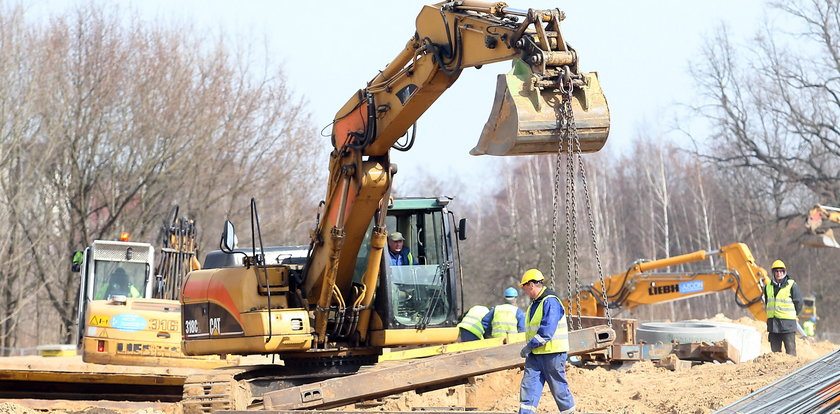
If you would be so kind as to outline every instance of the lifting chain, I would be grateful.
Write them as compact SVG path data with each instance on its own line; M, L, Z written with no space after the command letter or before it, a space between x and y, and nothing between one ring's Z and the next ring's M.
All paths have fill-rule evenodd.
M601 288L601 293L608 325L612 327L611 315L607 300L603 269L597 244L591 201L586 180L585 167L581 157L581 148L572 105L573 84L569 75L569 68L565 67L565 73L561 80L561 91L563 99L560 111L560 127L561 133L555 165L552 233L550 286L554 289L554 282L556 274L556 245L558 216L559 212L560 173L565 151L566 167L566 181L565 196L566 258L568 274L567 283L567 296L571 305L573 296L572 285L579 286L579 269L577 241L575 235L577 214L576 213L576 172L578 173L583 187L584 199L590 232ZM576 301L577 329L582 329L581 314L581 301Z

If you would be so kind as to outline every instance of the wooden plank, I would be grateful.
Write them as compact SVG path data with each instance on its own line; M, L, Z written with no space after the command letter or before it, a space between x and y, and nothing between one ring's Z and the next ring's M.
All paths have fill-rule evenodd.
M137 402L89 400L67 400L57 399L51 400L29 399L0 399L0 403L11 403L35 410L44 411L56 411L69 412L68 407L72 407L72 412L86 412L92 409L107 410L107 412L133 412L154 410L155 412L174 413L176 409L176 403L148 402Z
M81 360L81 356L57 357L27 356L23 357L0 357L0 379L16 381L37 381L71 383L99 383L103 384L122 383L133 383L155 385L182 385L187 376L205 371L201 369L174 367L106 365L86 363Z
M702 342L700 343L687 343L674 345L674 352L678 358L685 360L725 362L729 361L737 363L740 359L739 351L725 340L721 340L712 344Z
M419 388L448 383L491 372L524 366L524 359L519 356L522 343L513 343L495 347L454 354L446 354L385 368L362 372L351 376L338 378L267 393L262 397L265 410L325 409ZM579 354L609 346L614 338L614 331L605 326L570 332L570 354Z
M507 343L524 342L524 334L516 334L508 337L489 338L481 340L448 344L417 348L401 351L387 352L382 354L379 358L379 362L388 361L412 359L427 357L437 355L481 349L499 346Z

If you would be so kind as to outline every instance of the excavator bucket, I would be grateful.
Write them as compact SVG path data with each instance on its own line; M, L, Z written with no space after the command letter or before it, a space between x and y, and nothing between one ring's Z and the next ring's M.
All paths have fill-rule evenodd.
M477 145L469 153L473 155L495 155L500 156L557 153L561 140L561 125L563 104L561 92L547 88L540 90L533 86L531 68L524 62L518 59L514 61L512 71L498 77L495 97L490 117L485 125ZM604 96L596 73L585 73L585 87L574 89L571 103L582 153L597 152L603 147L608 137L610 122L608 105Z
M827 229L824 233L818 233L806 234L803 239L802 242L803 245L811 247L826 248L840 248L840 244L836 240L831 229Z

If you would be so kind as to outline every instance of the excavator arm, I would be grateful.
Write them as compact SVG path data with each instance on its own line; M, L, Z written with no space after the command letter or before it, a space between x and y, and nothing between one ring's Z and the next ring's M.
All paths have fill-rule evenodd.
M627 308L631 310L637 306L668 302L725 290L733 290L737 304L749 310L756 320L765 321L766 315L762 298L764 287L767 282L767 271L756 264L749 247L742 243L734 243L713 251L702 250L687 254L651 261L642 261L635 263L625 272L605 279L605 290L598 284L582 287L572 295L571 301L567 299L563 302L571 315L579 314L585 316L605 316L606 308L617 309ZM658 272L658 270L681 264L703 261L714 255L723 256L725 268L693 273L683 273Z
M577 52L566 43L559 27L565 15L559 9L522 11L510 8L505 3L464 0L424 6L416 20L416 31L396 58L373 78L366 87L354 93L335 116L331 137L334 148L330 158L328 186L323 213L312 237L312 248L304 273L304 291L309 300L316 303L315 318L316 343L322 345L327 342L327 326L330 318L347 310L349 304L362 311L356 331L357 340L364 341L387 232L384 226L384 213L394 174L389 159L389 151L417 120L459 76L463 69L506 60L514 60L514 68L508 75L500 75L492 111L473 154L508 155L556 153L561 145L563 130L575 123L582 152L595 152L604 145L609 129L609 112L596 74L579 72ZM360 246L371 219L377 216L370 244L371 248L361 289L352 283L353 271Z
M519 63L513 75L501 75L514 77L522 83L511 88L504 84L497 92L497 102L509 94L524 97L515 101L516 112L529 117L527 122L516 119L498 119L499 113L494 110L481 137L482 141L494 141L492 145L484 142L478 145L492 155L508 155L556 152L560 138L560 128L557 110L562 98L560 91L569 88L574 96L575 114L585 153L597 151L604 145L609 126L609 113L596 75L580 73L578 66L577 53L564 41L559 25L566 16L559 10L515 10L500 2L457 1L424 6L416 20L416 31L396 58L368 83L367 87L356 92L337 113L332 136L334 145L338 150L344 146L361 147L363 155L383 156L408 129L457 79L464 68L517 59ZM514 141L521 136L532 141L526 149ZM512 144L506 151L501 151L501 141Z
M840 224L840 208L821 205L817 204L808 212L806 219L806 227L808 231L801 244L812 247L835 248L840 248L840 245L834 237L832 228L828 227L831 223Z

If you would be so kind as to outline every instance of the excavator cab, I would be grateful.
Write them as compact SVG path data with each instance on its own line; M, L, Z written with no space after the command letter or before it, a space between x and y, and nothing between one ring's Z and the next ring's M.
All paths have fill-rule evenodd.
M462 308L458 281L461 277L458 253L458 241L465 225L456 223L454 214L446 209L449 199L445 197L435 198L396 198L389 207L385 223L389 236L399 233L403 251L399 253L392 250L396 243L389 240L390 247L383 249L383 264L374 304L381 329L373 329L371 333L374 343L392 335L384 335L385 330L440 328L450 328L452 332L442 331L453 337L457 335L455 327ZM354 280L360 281L364 270L365 258L369 249L370 230L368 231L360 249ZM399 254L408 259L400 265L395 265ZM387 345L399 345L389 338Z

